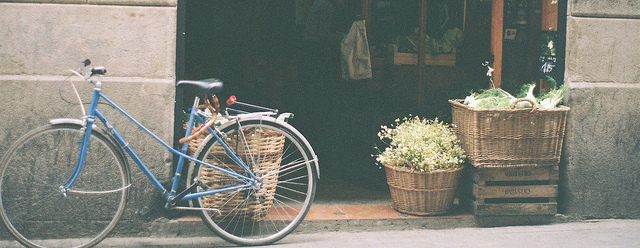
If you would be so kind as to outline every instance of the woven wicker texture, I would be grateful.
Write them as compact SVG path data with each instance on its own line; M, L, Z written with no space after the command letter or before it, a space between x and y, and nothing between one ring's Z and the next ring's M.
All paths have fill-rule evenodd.
M438 170L430 172L419 172L413 171L405 167L401 167L390 165L385 165L385 170L394 208L400 212L415 215L436 215L446 213L453 203L455 193L459 179L462 173L463 168L458 168L442 170Z
M468 161L475 167L496 166L552 166L559 164L561 153L567 115L570 108L563 106L551 109L476 109L462 104L460 100L449 100L452 106L452 123L462 146L466 153Z
M244 134L246 142L238 138L237 133L229 135L225 141L243 161L255 161L254 168L251 168L254 174L259 178L263 176L263 185L257 192L253 193L248 190L224 192L203 197L201 203L202 207L219 209L221 214L212 217L221 218L230 214L234 216L235 220L241 219L248 220L261 220L270 209L274 198L278 179L277 171L281 163L285 137L276 131L252 128L244 128ZM231 159L220 144L216 143L204 161L230 170L246 176L246 172ZM238 181L236 178L209 167L201 166L200 171L200 180L211 188L217 188ZM202 142L201 138L196 138L191 143ZM198 144L192 144L197 148Z

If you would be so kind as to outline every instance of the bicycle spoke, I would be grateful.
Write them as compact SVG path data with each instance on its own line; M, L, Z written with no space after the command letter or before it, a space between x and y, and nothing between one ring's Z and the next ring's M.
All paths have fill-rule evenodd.
M286 216L284 217L276 218L274 219L284 220L291 219L293 218L288 211L286 211L287 208L295 211L299 210L279 199L277 199L275 204L278 206L274 211L277 213L277 216Z
M309 162L305 161L302 161L298 163L299 162L295 161L289 164L280 167L285 169L280 169L274 172L272 172L264 176L268 176L278 174L283 175L287 175L293 170L305 169L306 166L309 166ZM282 172L290 172L288 173L282 174Z
M284 190L288 190L290 192L296 193L300 195L303 195L307 193L288 187L282 186L283 185L298 185L296 186L305 185L302 183L293 183L289 181L284 181L280 183L278 183L278 184L283 187L279 187ZM296 179L294 180L306 178L306 176L302 176Z

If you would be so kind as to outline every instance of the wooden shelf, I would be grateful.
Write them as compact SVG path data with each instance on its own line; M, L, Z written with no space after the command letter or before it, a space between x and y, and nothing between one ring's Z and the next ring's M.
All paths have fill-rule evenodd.
M389 45L389 54L388 58L390 63L394 65L418 65L418 53L402 53L398 52L398 45ZM429 54L425 54L424 58L426 66L446 66L451 67L455 66L456 62L456 51L454 47L453 53L447 54L439 54L435 55Z

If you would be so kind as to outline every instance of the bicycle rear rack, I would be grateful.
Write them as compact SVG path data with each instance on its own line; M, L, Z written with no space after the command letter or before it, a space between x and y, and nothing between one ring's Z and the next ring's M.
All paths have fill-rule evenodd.
M236 100L235 96L231 96L227 101L228 106L226 109L226 114L231 116L235 115L239 115L248 114L257 115L274 116L278 114L278 109L276 109L265 107L237 101ZM232 105L236 108L231 108Z

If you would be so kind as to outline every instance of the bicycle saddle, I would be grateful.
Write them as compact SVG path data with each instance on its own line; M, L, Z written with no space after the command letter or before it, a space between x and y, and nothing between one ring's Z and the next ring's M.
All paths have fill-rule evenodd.
M212 79L194 80L182 80L177 83L176 88L184 90L185 93L199 95L213 95L221 91L223 87L223 82L217 79L210 78Z

